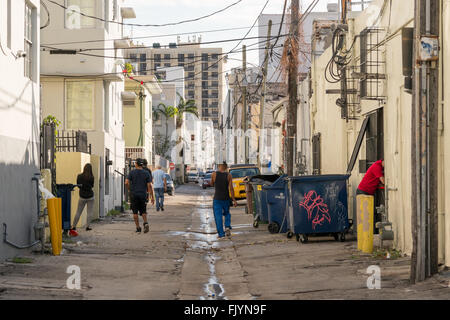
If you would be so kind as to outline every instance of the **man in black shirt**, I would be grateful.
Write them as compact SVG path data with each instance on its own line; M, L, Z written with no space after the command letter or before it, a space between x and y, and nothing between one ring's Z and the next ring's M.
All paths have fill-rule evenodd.
M219 165L219 170L213 173L211 177L211 184L215 187L215 191L213 203L213 208L215 221L219 239L223 239L225 235L230 236L231 234L231 226L230 203L232 199L233 204L236 208L237 203L234 197L234 191L231 174L228 172L226 163L224 163ZM225 231L224 233L223 226L223 217L225 217Z
M147 220L146 201L149 194L153 205L154 201L150 175L147 171L143 170L143 159L137 159L135 163L136 169L132 170L129 174L125 182L127 187L130 192L131 202L131 208L133 212L133 215L136 226L136 232L140 233L142 231L139 223L139 219L138 214L142 216L144 223L144 233L149 232L149 225Z

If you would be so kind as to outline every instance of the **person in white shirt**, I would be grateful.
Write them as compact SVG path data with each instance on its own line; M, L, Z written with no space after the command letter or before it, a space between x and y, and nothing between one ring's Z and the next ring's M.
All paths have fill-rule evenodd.
M167 188L167 181L165 177L165 173L162 169L161 165L158 165L156 170L152 173L153 175L153 187L155 195L156 203L156 211L164 211L164 192L166 192Z

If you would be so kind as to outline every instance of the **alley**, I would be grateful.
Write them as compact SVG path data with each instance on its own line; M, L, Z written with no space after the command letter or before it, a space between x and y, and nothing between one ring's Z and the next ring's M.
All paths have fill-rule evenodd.
M82 232L78 238L72 238L64 243L64 254L60 256L34 254L27 256L21 262L10 260L0 265L0 299L194 299L364 299L423 299L450 298L449 278L445 278L445 274L414 286L408 285L409 257L386 260L358 254L356 250L356 242L351 239L343 243L324 238L302 245L284 235L270 235L263 224L258 229L252 228L252 217L246 214L242 205L232 209L232 220L233 230L231 239L218 241L216 236L212 208L212 190L202 190L198 185L190 184L179 187L175 196L167 198L166 211L156 213L154 207L150 209L150 234L135 234L131 215L127 214L106 219L95 224L92 232ZM379 265L381 269L381 290L369 290L366 285L368 276L365 271L369 265ZM81 271L81 290L71 290L66 287L67 269L71 265L79 266Z

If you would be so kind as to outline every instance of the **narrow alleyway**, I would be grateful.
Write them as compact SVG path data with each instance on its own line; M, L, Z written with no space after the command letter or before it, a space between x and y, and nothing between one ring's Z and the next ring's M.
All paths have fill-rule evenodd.
M343 243L324 238L302 245L284 235L270 235L264 225L255 230L252 226L252 217L246 214L242 205L232 210L232 238L221 241L217 240L212 209L212 190L202 190L198 185L190 184L178 188L175 196L166 198L166 211L157 213L154 207L150 208L150 233L135 234L131 215L127 214L104 220L93 225L94 230L88 233L81 230L80 236L64 243L64 254L58 257L37 254L23 255L32 259L30 263L15 263L11 261L0 264L0 299L196 299L402 299L450 299L449 276L442 275L415 286L408 285L409 257L388 260L359 255L356 250L356 242L351 240ZM369 265L379 265L381 269L381 290L368 290L366 284L368 275L365 271ZM67 268L72 265L79 266L81 271L81 290L70 290L66 288Z

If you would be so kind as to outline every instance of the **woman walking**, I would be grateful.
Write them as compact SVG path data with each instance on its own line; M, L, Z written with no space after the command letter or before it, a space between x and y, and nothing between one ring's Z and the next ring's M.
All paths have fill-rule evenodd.
M78 204L78 208L73 223L72 227L68 235L74 236L78 236L76 229L78 223L85 206L87 206L87 216L86 231L92 230L90 227L90 223L92 216L94 201L94 194L93 190L94 182L94 178L91 164L86 164L84 167L83 172L77 176L77 184L81 185L79 189L79 194L80 198Z

